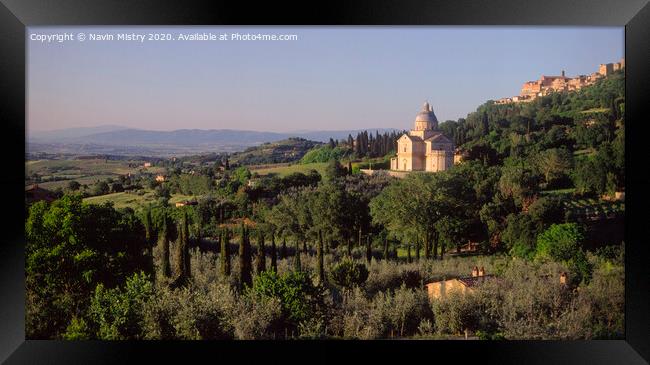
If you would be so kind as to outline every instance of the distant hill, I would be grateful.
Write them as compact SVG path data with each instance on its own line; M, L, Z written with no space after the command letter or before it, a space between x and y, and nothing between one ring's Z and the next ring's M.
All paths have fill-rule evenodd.
M307 152L316 146L322 145L322 143L301 138L293 137L291 138L275 142L267 142L255 147L251 147L242 152L238 152L232 155L231 162L243 165L249 165L270 164L291 162L300 160Z
M31 141L44 143L45 142L53 142L73 138L78 138L99 133L112 132L128 129L127 127L116 125L101 125L103 126L91 127L81 127L41 131L36 131L28 132L28 137Z
M351 134L354 138L360 130L324 131L277 132L269 132L223 129L215 130L183 129L171 131L156 131L136 129L111 129L121 127L115 126L103 126L96 129L88 128L66 129L55 131L32 133L28 135L28 149L32 152L46 152L50 153L79 151L85 153L91 153L96 150L100 153L128 154L131 149L139 154L154 153L158 155L184 155L203 152L229 152L242 151L249 147L257 146L265 143L282 141L291 138L301 138L307 140L319 142L327 142L330 138L337 139L345 139ZM379 131L381 133L395 129L368 129L369 132ZM98 133L98 129L105 129Z

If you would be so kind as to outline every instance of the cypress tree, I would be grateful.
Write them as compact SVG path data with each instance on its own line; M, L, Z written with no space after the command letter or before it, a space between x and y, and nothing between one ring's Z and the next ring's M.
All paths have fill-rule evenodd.
M161 268L161 272L163 276L167 278L171 276L170 260L169 255L169 246L167 224L166 215L164 215L163 218L162 228L159 234L159 243L162 256Z
M262 231L260 229L258 237L258 242L257 253L255 261L256 271L258 275L264 271L266 270L265 250L264 243L264 235Z
M242 290L246 286L250 286L252 283L251 268L252 270L251 255L250 248L248 240L248 233L246 228L242 222L241 229L241 237L239 249L240 282L240 286Z
M283 259L288 257L287 252L286 237L283 237L283 239L280 252L280 259Z
M298 272L302 271L301 270L300 253L298 239L296 239L295 242L295 248L294 267L294 271Z
M324 261L324 252L323 242L322 231L319 230L319 240L317 250L318 272L318 279L320 284L323 284L325 282Z
M389 249L388 240L387 236L384 236L384 249L383 254L384 260L388 260L389 258Z
M350 159L348 162L348 170L347 168L348 172L347 170L348 175L351 175L352 173L352 164Z
M431 235L428 231L424 242L425 256L426 260L430 259L431 254L430 249L430 239Z
M305 238L303 241L303 252L306 252L304 253L309 254L307 244L307 242Z
M371 262L372 255L371 244L371 239L370 235L367 235L366 244L366 256L368 264L372 263Z
M190 261L189 246L189 234L188 221L187 212L188 211L184 210L183 219L183 231L184 229L183 238L183 257L184 261L183 265L184 271L184 278L189 278L191 275Z
M362 247L362 230L360 225L358 232L358 247Z
M420 257L420 243L419 239L416 239L415 244L415 253L416 261L419 261Z
M434 231L433 236L432 234L433 242L433 250L434 258L437 258L438 244L439 239L437 232Z
M352 257L352 238L350 237L348 237L347 244L347 253L350 258Z
M152 228L151 207L147 206L145 209L143 220L143 224L145 229L145 239L147 243L150 243L152 234L151 233Z
M224 276L229 276L231 272L230 262L229 243L229 232L226 228L225 230L221 232L220 239L220 245L221 253L220 251L221 267L221 271Z
M177 241L175 246L175 250L174 254L175 258L174 265L174 269L176 277L178 278L182 277L183 273L183 265L184 261L183 256L183 246L182 248L183 241L183 237L182 224L178 224L178 228Z
M277 259L275 238L274 232L272 232L271 235L271 269L275 272L277 273Z

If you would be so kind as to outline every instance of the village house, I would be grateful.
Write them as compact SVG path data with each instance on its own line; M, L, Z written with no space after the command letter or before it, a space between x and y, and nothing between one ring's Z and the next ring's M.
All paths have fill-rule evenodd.
M155 179L155 181L160 182L164 182L166 179L167 178L163 175L157 175Z
M432 282L425 285L429 299L434 300L445 298L450 292L457 292L463 295L474 292L476 288L488 280L499 280L495 275L486 275L485 272L484 267L474 267L470 276ZM564 288L568 288L567 277L567 272L560 272L559 277L559 284Z
M152 166L151 162L145 162L143 165L143 167L148 168L146 167L150 167Z
M495 277L492 275L485 275L485 271L483 267L479 268L475 266L470 276L432 282L425 285L430 300L445 298L446 295L454 291L464 294L473 292L477 286L484 282L486 279Z

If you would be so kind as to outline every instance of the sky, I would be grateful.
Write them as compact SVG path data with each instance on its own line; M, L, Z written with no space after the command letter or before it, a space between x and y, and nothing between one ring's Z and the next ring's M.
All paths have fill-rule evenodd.
M385 128L410 129L424 102L429 100L439 121L462 118L486 101L519 94L523 82L537 79L542 75L559 75L563 69L568 77L596 72L599 64L619 61L624 55L624 27L614 27L254 27L29 27L27 31L27 130L34 131L113 125L152 130L201 129L236 129L280 132ZM244 34L296 35L298 39L281 41L231 39L233 33ZM228 40L191 41L178 39L180 34L189 35L196 33L227 34ZM118 33L145 35L145 41L118 40ZM170 34L173 40L148 40L148 33ZM115 40L90 40L90 34L112 34ZM79 41L79 33L85 34L85 41Z

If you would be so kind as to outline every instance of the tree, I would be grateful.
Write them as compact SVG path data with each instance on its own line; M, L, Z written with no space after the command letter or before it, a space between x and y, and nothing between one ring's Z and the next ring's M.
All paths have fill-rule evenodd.
M271 232L271 269L275 272L277 272L277 253L275 240L275 236L274 232Z
M384 244L383 257L386 262L389 258L389 249L388 238L386 234L384 234Z
M372 255L371 239L370 235L367 235L366 238L366 259L369 265L371 263Z
M296 238L295 242L295 246L294 263L294 271L298 272L301 271L300 251L299 248L298 241Z
M183 211L179 225L178 231L179 233L176 248L176 257L175 261L176 267L176 276L177 274L176 282L181 283L188 279L190 275L189 251L188 234L187 215L186 211Z
M519 163L505 166L502 170L502 175L499 181L499 188L502 195L507 198L512 198L518 207L524 207L527 201L537 193L538 187L538 179L532 170L524 166L523 161L520 165Z
M50 203L39 201L30 206L25 224L26 334L29 339L59 339L75 315L84 314L88 308L89 300L97 284L102 283L107 287L113 287L122 283L124 279L141 270L152 272L151 260L144 254L147 247L145 240L144 227L132 209L115 210L110 203L96 205L83 203L80 195L67 195Z
M230 250L229 246L230 242L230 236L229 231L226 227L221 233L220 238L220 251L221 269L223 276L229 276L231 272L230 261Z
M548 186L552 186L554 182L555 182L568 174L573 165L573 161L572 154L563 148L553 148L541 152L537 155L536 162L538 168L544 177L544 180Z
M322 232L323 231L319 231L319 237L317 249L318 277L319 282L322 286L325 282L324 259L323 239Z
M256 276L252 289L252 294L258 298L269 298L278 300L282 308L282 322L292 329L296 329L300 323L310 319L323 319L325 312L325 305L322 287L314 285L308 273L296 271L292 272L287 272L280 276L276 272L268 271Z
M171 271L169 253L170 255L167 221L166 215L164 218L161 231L158 235L158 240L162 258L161 261L161 274L168 279L171 275Z
M246 286L250 287L252 283L252 277L251 273L252 267L251 257L250 246L248 235L248 230L242 222L241 227L241 236L239 250L240 283L240 288L243 290Z
M74 180L72 180L68 182L67 186L68 190L73 191L77 191L81 188L81 184L78 182Z
M264 234L262 230L260 230L258 236L258 246L256 258L255 262L256 266L256 270L257 274L258 274L266 270L265 245L264 247Z
M107 182L105 181L101 181L97 183L96 182L93 192L94 195L104 195L109 193L110 192L110 188Z
M143 224L145 229L145 238L147 242L151 242L152 236L151 231L152 233L152 225L151 208L152 207L148 206L144 208L143 220Z
M124 188L122 184L118 182L111 184L111 192L114 193L123 192L124 190Z
M410 263L412 262L411 249L411 245L409 244L407 244L407 262Z
M537 226L531 218L529 214L523 213L518 214L510 214L507 218L507 226L502 235L502 239L508 249L510 254L514 256L526 258L531 258L535 255L536 245Z
M284 236L283 239L280 251L280 259L286 258L288 257L287 252L286 238Z
M333 281L338 285L348 289L361 285L367 280L369 273L365 265L356 262L351 259L345 259L333 266L330 275Z
M97 329L96 338L102 340L118 340L139 339L143 336L141 324L144 314L144 305L153 294L153 285L149 277L143 271L128 278L123 289L119 287L107 290L102 283L97 285L94 295L91 299L89 310L89 316Z
M333 180L337 179L346 175L346 171L337 159L331 159L325 169L325 176L327 180Z
M575 223L565 223L563 224L554 224L537 236L537 249L535 257L539 259L549 258L553 260L560 261L566 264L576 273L575 278L577 282L583 280L588 282L591 275L592 268L581 246L584 240L583 228Z

